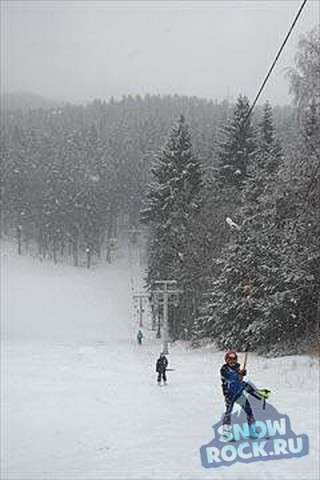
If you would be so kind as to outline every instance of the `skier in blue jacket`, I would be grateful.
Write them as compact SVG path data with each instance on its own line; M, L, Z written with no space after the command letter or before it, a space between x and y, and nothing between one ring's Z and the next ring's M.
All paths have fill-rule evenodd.
M246 414L250 432L250 436L257 439L257 434L255 428L255 418L250 403L243 393L247 392L256 398L262 401L262 396L248 383L243 380L244 377L247 373L245 369L241 369L236 352L231 350L225 354L225 364L221 367L220 372L223 393L225 400L226 409L222 420L222 424L226 433L231 427L231 415L234 404L237 403L243 408Z

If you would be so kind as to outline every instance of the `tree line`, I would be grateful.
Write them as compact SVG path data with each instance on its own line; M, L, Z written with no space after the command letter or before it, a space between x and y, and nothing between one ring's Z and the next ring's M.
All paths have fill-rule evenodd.
M193 98L174 96L127 96L118 101L112 99L108 102L96 100L86 106L67 105L46 109L2 111L0 127L1 143L1 233L16 237L19 253L27 251L31 245L36 245L41 256L52 258L55 262L64 261L68 254L73 258L74 265L78 265L81 258L85 256L89 267L93 258L98 259L102 249L108 249L115 234L117 217L125 212L129 217L129 227L138 224L146 185L150 177L151 164L155 153L162 143L174 119L183 110L193 121L193 135L195 147L204 162L210 161L211 143L222 120L227 114L230 105L226 102L219 103Z
M155 280L176 280L182 291L178 305L170 305L169 324L172 339L189 338L195 345L208 338L223 346L232 345L241 349L250 340L261 350L282 345L295 351L308 345L317 334L319 307L319 84L318 80L320 57L318 36L315 30L301 40L294 67L290 72L290 83L295 102L294 107L272 107L268 102L248 117L250 106L248 98L241 94L234 105L226 101L216 102L180 96L127 96L119 100L96 100L86 106L67 105L45 109L9 111L1 115L1 234L15 237L19 254L36 245L40 256L52 258L55 263L71 256L76 267L84 258L88 267L100 258L110 262L110 253L119 215L128 214L129 228L141 222L148 225L148 284L151 290Z
M153 182L149 186L144 208L141 213L142 221L150 226L148 282L151 289L156 280L175 279L182 291L179 306L171 306L170 325L172 338L189 337L196 346L204 339L211 339L221 347L245 348L249 342L258 350L272 353L305 351L318 345L319 335L320 280L320 91L319 86L320 50L318 34L314 31L300 42L295 67L290 72L290 83L296 106L296 121L288 143L282 142L275 126L272 108L267 102L259 115L249 116L250 106L247 96L240 95L229 119L221 128L213 146L215 163L201 164L200 158L192 150L192 141L189 128L183 115L172 129L152 169Z

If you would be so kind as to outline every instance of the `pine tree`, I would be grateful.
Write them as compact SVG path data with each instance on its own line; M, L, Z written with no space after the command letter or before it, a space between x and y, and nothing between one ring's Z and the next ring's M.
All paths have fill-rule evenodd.
M165 145L157 159L152 170L153 181L150 185L147 195L146 205L142 212L142 220L146 223L155 223L162 226L164 231L168 231L184 227L188 219L188 213L198 205L191 203L200 188L201 182L200 164L193 159L191 140L188 126L186 125L183 115L172 129L172 130Z
M181 287L186 288L190 273L189 269L195 248L192 227L194 215L200 208L198 196L201 186L201 176L200 165L193 157L191 139L189 129L183 116L179 117L177 124L173 127L165 144L152 170L153 180L149 187L145 207L141 214L143 223L151 224L151 236L149 253L148 272L149 283L157 279L174 279L178 281ZM180 322L178 314L175 319L179 325L174 328L179 335ZM185 303L182 297L180 308ZM186 290L185 299L189 296Z
M317 342L318 332L320 277L320 234L319 227L320 195L320 141L319 89L305 91L304 85L313 85L314 73L320 63L319 43L311 45L314 40L312 35L307 42L302 42L300 47L308 48L310 55L300 53L297 67L301 68L301 58L309 60L313 65L303 64L302 73L297 73L292 77L295 94L302 97L295 99L300 109L301 130L297 132L291 155L287 154L283 165L279 165L279 151L273 139L269 108L265 109L259 148L248 172L248 177L242 189L243 200L240 212L242 219L240 230L235 232L235 237L216 261L221 270L212 283L212 294L209 304L198 322L198 334L206 334L223 346L243 347L248 340L254 340L259 350L268 351L302 352L312 342ZM251 281L252 298L249 302L245 295L245 282Z
M308 342L318 342L319 338L320 290L320 149L320 84L319 80L320 68L320 46L319 26L300 39L295 68L291 70L291 89L294 94L295 103L298 107L300 126L292 156L286 165L285 174L287 179L289 171L292 181L284 186L284 209L290 212L290 221L288 226L289 240L292 247L291 257L296 269L296 293L295 297L297 308L296 314L299 333L304 335Z
M246 179L251 159L256 149L255 132L251 124L251 119L248 115L250 108L249 102L246 96L239 95L236 106L235 106L232 119L229 122L222 130L222 137L218 145L218 156L220 164L220 174L221 180L224 185L233 185L241 189L243 181Z
M256 151L247 172L247 177L242 186L242 197L240 205L235 211L242 223L239 231L229 232L230 241L215 261L215 268L216 276L212 284L212 292L211 299L198 322L197 335L206 333L224 347L232 345L240 348L244 347L248 339L255 340L256 344L261 347L269 342L279 340L285 330L275 317L273 324L268 322L270 311L269 299L276 292L281 290L281 278L282 257L278 247L282 241L280 232L275 231L276 206L274 196L274 190L276 170L279 161L280 149L274 135L271 106L267 105L264 110L264 116L260 126L261 133L259 147ZM246 294L247 285L252 283L253 295L249 300Z
M276 170L279 166L281 161L282 153L279 140L276 138L274 130L272 109L271 105L267 102L264 106L263 111L263 117L259 125L259 135L257 145L257 154L255 157L255 163L258 162L260 168L266 169L270 173Z

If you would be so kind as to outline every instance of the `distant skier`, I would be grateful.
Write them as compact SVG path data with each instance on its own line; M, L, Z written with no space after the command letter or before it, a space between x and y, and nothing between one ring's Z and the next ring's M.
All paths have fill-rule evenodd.
M256 398L262 400L262 395L243 379L246 374L246 370L240 368L240 364L237 362L238 358L236 353L233 349L225 354L225 364L220 368L220 373L222 384L222 389L225 400L226 409L222 420L223 430L226 435L231 428L231 415L234 404L237 403L243 408L246 414L249 427L249 433L251 438L258 438L255 426L255 418L250 404L244 393L247 392Z
M157 359L156 366L156 371L158 374L157 381L160 386L161 382L161 380L162 378L165 385L167 381L166 374L166 370L168 366L168 361L164 353L161 353L159 358Z
M137 334L137 341L140 346L142 344L143 334L141 330L139 329L138 333Z

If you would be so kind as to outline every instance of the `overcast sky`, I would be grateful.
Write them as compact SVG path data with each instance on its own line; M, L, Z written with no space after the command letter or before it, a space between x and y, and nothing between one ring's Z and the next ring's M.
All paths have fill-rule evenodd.
M167 1L153 0L135 1L53 0L1 0L1 91L29 91L51 98L74 102L84 102L97 98L120 97L127 94L175 94L196 96L219 100L226 98L233 101L239 93L247 94L252 101L303 0L248 0ZM319 0L309 0L263 94L262 101L269 99L272 104L285 104L290 102L285 70L292 65L298 39L300 35L309 31L319 22Z

